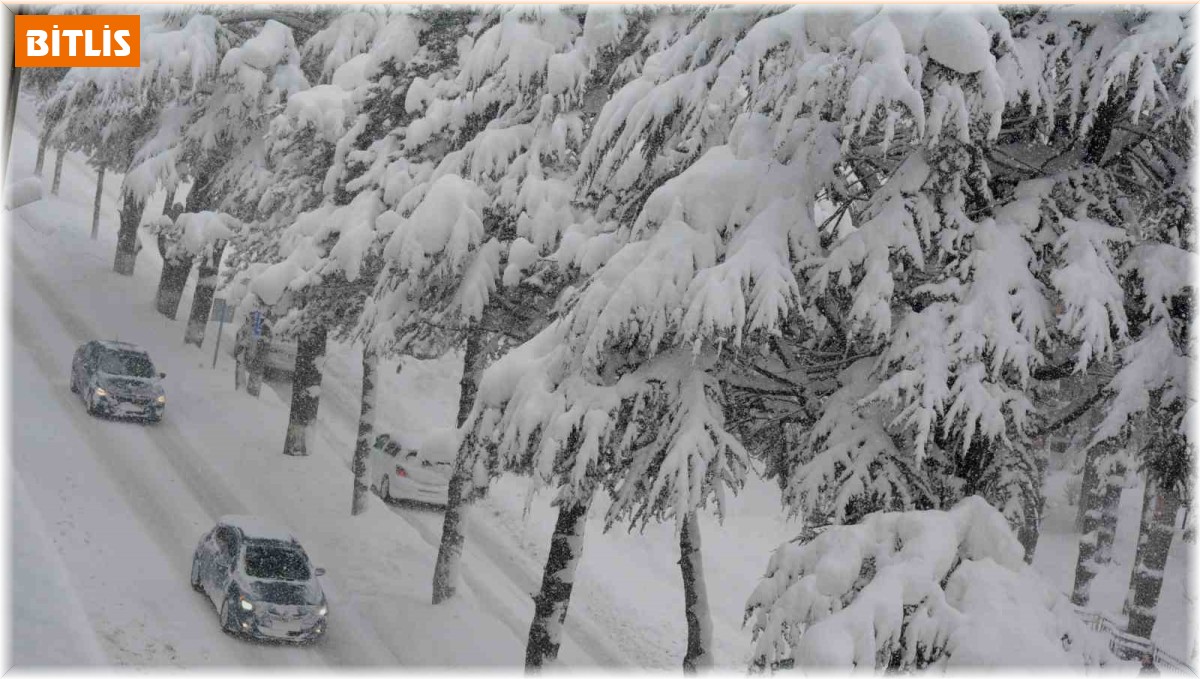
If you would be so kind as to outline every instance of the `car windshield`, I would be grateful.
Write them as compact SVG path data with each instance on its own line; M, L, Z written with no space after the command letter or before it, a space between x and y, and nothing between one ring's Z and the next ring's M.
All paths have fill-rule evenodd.
M306 557L301 551L292 548L261 545L248 545L245 555L246 573L252 577L266 579L299 581L308 580L310 576Z
M126 351L110 351L102 351L99 358L99 371L115 375L130 376L141 378L152 378L155 374L154 366L145 354Z

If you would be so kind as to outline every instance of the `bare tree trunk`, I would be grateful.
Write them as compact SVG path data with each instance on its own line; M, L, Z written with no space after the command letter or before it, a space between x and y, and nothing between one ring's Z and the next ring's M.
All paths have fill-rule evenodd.
M157 240L158 251L164 260L156 296L156 310L167 318L174 320L192 265L192 256L183 252L173 252L165 236L160 233ZM178 215L174 202L175 190L171 190L164 200L162 214L174 220Z
M58 194L61 181L62 171L66 150L61 146L56 148L56 156L54 173L53 177L52 192L55 196Z
M138 197L130 191L125 191L123 197L123 204L120 214L120 225L114 263L114 271L124 276L132 276L140 244L137 234L145 204L145 200Z
M535 672L541 669L546 662L555 660L560 647L562 630L571 596L576 568L582 554L588 508L587 501L579 503L565 503L560 506L548 556L544 569L540 591L535 597L535 611L528 638L525 664L527 672Z
M1156 622L1157 610L1167 558L1175 535L1175 520L1180 504L1180 495L1172 488L1163 487L1156 483L1147 483L1146 496L1153 495L1151 516L1148 524L1144 513L1132 582L1132 604L1129 608L1127 633L1149 639Z
M477 328L472 328L468 333L465 344L464 353L464 364L462 376L460 380L460 398L456 420L457 426L461 427L465 421L473 405L478 386L479 373L483 366L483 331Z
M1096 564L1107 564L1111 562L1118 520L1119 505L1125 478L1125 466L1117 462L1110 462L1102 472L1100 477L1101 481L1102 500L1100 507L1101 514L1099 522L1099 530L1097 536L1097 543Z
M9 161L12 143L12 132L16 115L22 69L15 66L15 59L12 61L9 91L9 98L7 104L7 115L5 124L4 159L3 157L5 182L8 183ZM12 16L16 13L10 13L9 27L14 27ZM12 34L15 35L15 29Z
M207 252L201 257L191 310L184 340L186 344L193 344L200 348L203 344L218 280L219 267L226 244L226 240L218 240L210 245Z
M45 129L40 137L35 164L34 173L37 177L41 178L43 170L47 147L49 142L49 137L50 125L45 125Z
M105 174L106 174L106 166L101 165L98 171L97 185L95 195L91 233L91 239L96 240L98 236L99 221Z
M471 465L467 462L474 456L474 437L468 437L460 446L449 485L440 544L433 579L432 603L436 605L455 596L458 579L458 570L464 541L463 526L467 514L471 476ZM483 362L483 332L475 327L468 333L464 354L463 373L460 382L460 401L456 420L457 426L461 429L469 414L477 388L479 371Z
M1075 531L1082 532L1084 527L1085 517L1089 507L1088 499L1095 491L1098 481L1096 470L1095 466L1089 463L1090 458L1085 461L1078 503Z
M1122 612L1127 615L1134 605L1134 596L1138 579L1138 571L1142 564L1146 551L1146 546L1151 532L1154 515L1154 503L1156 495L1151 480L1147 478L1143 492L1143 501L1140 516L1138 540L1126 598L1124 602Z
M301 456L308 456L308 434L317 414L319 403L319 392L322 377L319 364L326 351L326 328L318 327L303 333L299 339L293 381L293 386L288 428L283 451L284 455Z
M444 513L443 526L437 559L435 565L432 588L432 602L435 606L455 596L459 579L459 568L464 541L463 525L468 507L465 500L470 480L470 468L463 453L474 443L474 437L469 437L460 447L454 470L448 485L447 504Z
M354 477L351 515L359 515L366 511L370 481L368 475L368 459L372 444L374 429L376 401L376 378L378 362L377 352L368 343L364 343L362 358L362 388L359 426L352 466Z
M156 310L169 319L175 320L179 304L192 267L192 257L184 253L170 254L170 249L160 235L158 245L160 253L163 257L163 264L156 296Z
M1086 489L1081 490L1080 501L1085 510L1084 523L1080 536L1075 578L1072 593L1072 602L1081 607L1088 606L1090 599L1090 586L1097 573L1100 564L1098 560L1102 516L1104 512L1103 506L1109 495L1108 483L1098 483L1089 493ZM1105 464L1112 449L1111 444L1101 443L1089 448L1085 465L1096 470L1096 477L1099 481L1105 478L1101 466Z
M712 626L703 567L701 536L697 515L692 511L686 516L680 529L680 565L684 591L685 615L687 627L687 641L683 667L685 672L691 673L712 668Z

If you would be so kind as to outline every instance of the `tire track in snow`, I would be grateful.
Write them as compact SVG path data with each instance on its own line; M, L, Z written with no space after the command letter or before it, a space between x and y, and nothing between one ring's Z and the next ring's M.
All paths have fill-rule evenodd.
M497 549L493 540L480 538L484 531L474 530L468 514L468 540L464 547L463 560L460 564L460 572L463 579L477 596L493 604L495 611L502 613L503 622L512 629L520 640L528 637L528 623L524 623L508 613L504 606L491 592L491 587L481 577L477 576L466 560L468 549L473 555L481 554L508 578L511 585L523 594L532 598L531 589L536 586L535 577L498 555L489 551ZM600 665L607 669L631 668L631 662L611 651L611 644L596 631L583 628L569 617L563 627L564 640L569 638ZM415 528L424 540L436 549L440 547L440 528L426 523L418 514L418 510L407 509L396 505L388 505L392 510ZM478 549L471 545L480 544L484 546Z
M142 482L138 474L131 472L124 463L122 451L103 437L99 437L81 420L84 416L77 397L69 391L61 392L54 390L53 396L61 410L67 414L66 420L89 445L93 453L100 453L92 456L130 505L135 519L141 526L143 534L148 535L160 549L167 560L175 563L181 573L191 566L181 556L181 537L195 530L186 521L174 520L177 514L169 503L163 503L156 486ZM53 357L48 355L44 346L32 334L32 325L26 315L14 305L12 312L15 339L33 358L40 372L48 378L59 370ZM264 660L260 654L249 653L249 649L239 648L237 652L247 664L263 664ZM182 553L190 557L190 550Z
M171 502L157 497L161 490L157 484L140 482L140 469L136 461L120 462L126 455L125 451L82 425L84 416L89 424L94 419L74 403L79 398L68 390L54 393L54 397L68 414L72 425L99 455L94 456L127 499L134 500L135 516L169 558L178 561L179 573L188 572L194 545L182 545L183 537L195 533L195 527L173 519L178 515ZM244 505L233 495L190 445L175 426L164 420L166 432L147 427L144 431L166 459L193 499L212 521L227 513L245 513ZM22 253L14 246L12 259L24 282L30 285L69 337L79 344L95 337L88 322L72 313L57 293L42 280ZM61 367L45 346L30 334L33 325L29 317L14 305L12 311L17 338L28 350L47 379L61 372ZM296 647L309 663L328 665L322 656L338 654L337 659L344 664L354 659L354 654L342 649L318 647ZM237 652L247 664L275 664L251 647L238 642ZM289 653L285 655L291 661L300 660ZM213 630L219 630L214 617Z

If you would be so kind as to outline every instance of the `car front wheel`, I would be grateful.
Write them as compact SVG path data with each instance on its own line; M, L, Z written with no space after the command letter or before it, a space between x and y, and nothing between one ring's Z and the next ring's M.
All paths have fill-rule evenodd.
M233 597L227 597L223 602L221 607L220 616L222 628L227 634L236 635L239 633L238 623L234 615L234 607L231 602L233 601Z
M391 499L390 492L390 478L386 475L381 478L380 485L380 495L384 501L388 501Z

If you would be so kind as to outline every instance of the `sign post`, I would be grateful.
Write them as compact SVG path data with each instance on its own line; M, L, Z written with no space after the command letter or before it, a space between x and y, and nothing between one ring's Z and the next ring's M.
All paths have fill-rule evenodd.
M215 369L217 361L219 348L222 334L224 321L226 313L226 301L222 298L217 298L213 300L213 312L217 314L219 320L218 329L213 358L212 369Z

